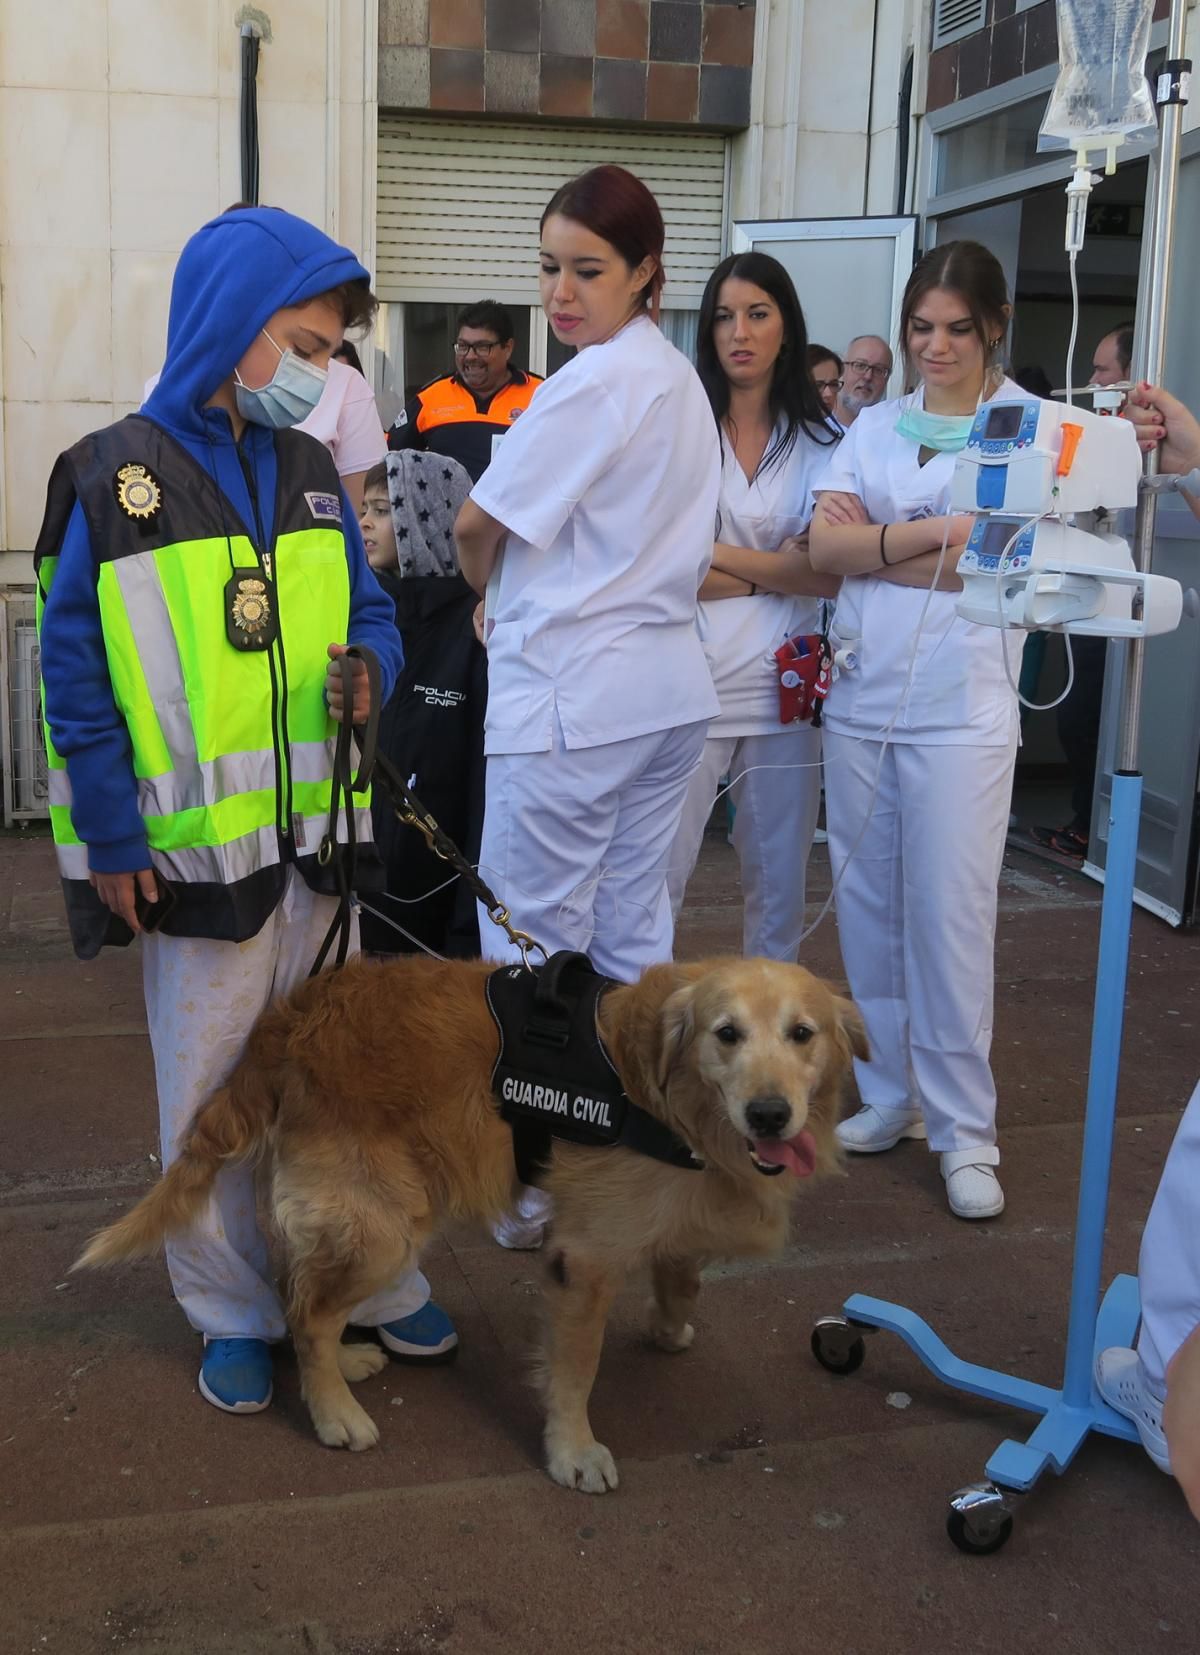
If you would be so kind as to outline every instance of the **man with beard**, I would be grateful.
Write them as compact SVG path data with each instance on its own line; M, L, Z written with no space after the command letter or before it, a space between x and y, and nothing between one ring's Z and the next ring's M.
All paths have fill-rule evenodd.
M875 405L885 397L893 366L893 354L886 341L880 336L868 334L857 336L851 340L844 354L843 386L837 397L834 415L843 429L848 429L863 408Z

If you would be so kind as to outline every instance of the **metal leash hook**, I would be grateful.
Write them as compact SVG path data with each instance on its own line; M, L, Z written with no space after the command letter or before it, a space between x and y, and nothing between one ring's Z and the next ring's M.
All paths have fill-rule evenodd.
M497 901L493 900L492 904L486 906L486 911L490 921L504 931L511 945L520 950L523 968L533 970L528 956L533 949L541 954L543 963L548 961L549 956L544 946L528 933L513 927L509 910Z
M441 860L453 868L484 909L490 921L504 932L510 944L519 951L524 969L533 970L529 956L532 951L539 953L544 961L549 957L546 948L529 934L513 926L509 909L499 900L409 787L393 763L383 753L375 753L375 783L386 794L399 821L418 830L424 838L429 849Z

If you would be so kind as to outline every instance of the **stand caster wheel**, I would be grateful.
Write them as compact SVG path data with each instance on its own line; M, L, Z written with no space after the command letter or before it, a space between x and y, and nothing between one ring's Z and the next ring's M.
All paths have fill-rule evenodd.
M947 1533L957 1548L970 1555L983 1556L999 1551L1008 1541L1013 1531L1013 1517L1000 1490L989 1481L964 1487L951 1499L946 1522Z
M864 1362L865 1348L863 1337L844 1317L829 1316L820 1318L815 1324L811 1339L811 1350L818 1363L830 1372L840 1375L848 1375L856 1371Z

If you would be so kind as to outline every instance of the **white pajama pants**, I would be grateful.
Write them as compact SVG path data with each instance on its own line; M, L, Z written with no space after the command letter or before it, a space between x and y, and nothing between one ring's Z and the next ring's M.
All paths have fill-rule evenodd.
M820 806L820 732L809 725L797 725L763 734L707 737L699 766L692 775L678 833L670 854L669 887L673 917L678 920L689 880L698 858L720 778L728 773L735 814L732 838L740 863L744 907L743 954L795 963L805 920L806 872Z
M143 979L159 1101L163 1168L173 1162L195 1111L234 1068L257 1016L273 999L287 994L305 979L336 910L336 899L315 895L291 867L281 901L258 935L240 944L146 933L142 938ZM173 1291L193 1328L210 1337L284 1338L285 1317L270 1270L267 1243L256 1222L254 1173L250 1166L230 1166L218 1174L211 1201L193 1228L165 1244ZM357 1308L351 1320L370 1326L402 1318L421 1308L429 1297L428 1282L414 1269ZM357 949L357 921L351 947Z
M881 758L882 743L824 730L826 811L832 870L841 874L836 896L839 937L850 990L865 1020L872 1061L854 1064L862 1101L885 1116L922 1109L930 1148L941 1153L995 1144L996 1091L989 1064L993 1014L994 950L998 888L1008 821L1016 740L1016 728L1007 746L891 744Z
M1141 1326L1137 1348L1149 1387L1161 1401L1166 1395L1166 1370L1179 1349L1200 1322L1200 1084L1196 1084L1170 1150L1143 1235L1138 1274L1141 1308Z
M488 756L485 817L480 856L480 874L510 911L514 925L530 934L551 953L563 949L588 953L597 971L624 981L634 981L646 967L672 958L674 930L666 873L691 775L701 757L708 721L700 722L590 748L566 750L558 727L552 752ZM482 955L500 961L519 960L519 953L479 908Z

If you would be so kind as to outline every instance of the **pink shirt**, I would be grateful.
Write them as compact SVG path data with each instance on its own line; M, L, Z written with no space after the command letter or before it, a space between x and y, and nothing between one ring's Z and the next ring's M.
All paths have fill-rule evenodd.
M318 439L331 451L339 477L365 472L385 459L387 444L372 390L362 375L341 361L332 360L329 365L328 378L320 400L310 416L296 427Z

